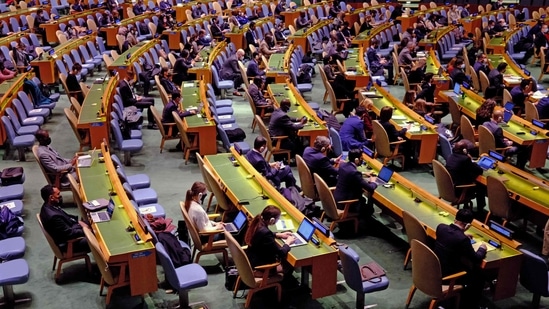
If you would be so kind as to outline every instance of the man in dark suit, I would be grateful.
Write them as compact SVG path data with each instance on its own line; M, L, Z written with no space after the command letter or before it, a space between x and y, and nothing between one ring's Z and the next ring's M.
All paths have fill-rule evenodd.
M178 86L172 81L173 75L173 73L169 71L170 70L166 67L161 69L160 78L160 83L168 95L171 95L175 93L180 93L180 90Z
M62 197L58 188L50 185L46 185L41 190L41 195L44 201L40 213L40 219L45 229L50 235L62 251L66 251L68 246L67 244L69 240L79 239L73 243L73 252L89 252L89 247L86 238L84 238L83 227L88 225L82 221L78 221L78 217L73 215L68 214L61 208L62 202Z
M273 110L269 124L269 132L272 137L281 136L288 136L288 138L284 138L281 142L281 149L287 149L291 150L293 155L297 153L301 153L302 148L301 144L297 138L296 132L304 127L304 125L307 121L307 117L301 118L303 119L290 118L287 114L291 107L291 103L289 99L283 99L280 103L280 108ZM279 156L274 160L280 161Z
M365 133L364 122L362 119L363 115L368 112L364 107L358 106L355 110L355 114L350 116L344 121L339 133L341 139L343 150L347 151L354 148L362 149L363 146L368 146L372 143L366 138Z
M136 16L144 14L146 12L147 8L143 2L143 0L138 0L138 1L133 7L133 11Z
M359 212L367 217L371 216L374 212L372 199L370 197L367 204L363 194L363 190L367 191L370 195L377 187L374 179L370 177L369 181L363 178L362 174L356 167L362 165L362 151L359 149L352 149L348 155L348 162L341 163L339 167L336 188L333 194L336 202L341 201L358 199L358 203L351 205L351 209L355 212ZM338 204L338 208L343 209L344 205L342 204Z
M280 187L281 182L285 182L286 189L296 185L296 181L289 166L282 166L280 162L268 163L263 156L263 152L265 151L267 142L263 136L257 136L254 142L254 148L246 154L246 158L254 168L275 185L276 188Z
M246 72L248 78L261 77L264 79L265 77L266 72L264 70L260 70L259 67L259 62L260 56L258 52L253 52L252 54L252 58L248 63L247 69Z
M334 159L327 158L327 154L331 149L330 139L325 136L317 136L312 147L307 147L304 151L303 158L311 173L312 174L317 174L325 181L328 186L332 187L337 184L338 170L333 164L339 164L341 156Z
M187 111L180 109L182 100L180 91L173 93L170 101L165 105L163 110L161 122L163 123L174 123L175 121L172 112L177 112L180 118L194 115L198 112L195 109ZM165 134L169 134L169 129L171 128L171 135L169 136L175 137L179 133L177 126L168 126L164 125ZM182 150L181 139L174 149L168 150L171 152L178 152Z
M256 26L255 22L251 22L249 25L248 31L246 31L245 36L246 41L249 46L250 44L256 47L259 47L259 41L257 37L256 30Z
M481 272L480 265L487 252L487 247L483 242L475 252L471 240L464 232L470 227L473 220L473 215L469 209L460 209L456 215L454 223L449 225L443 224L438 225L436 232L436 241L434 251L440 261L442 273L444 277L462 271L467 271L464 282L467 286L463 300L469 303L463 308L478 308L478 303L480 300L484 283Z
M222 66L220 70L220 76L222 80L233 80L235 88L239 87L243 81L238 62L244 58L245 50L239 49L236 53L228 57L226 61L222 63ZM236 90L232 95L241 96L241 94Z
M261 90L264 83L262 78L257 76L253 78L253 82L249 85L248 93L252 99L253 103L256 107L256 111L259 115L261 113L261 109L265 109L265 113L272 113L274 109L273 110L273 105L270 99L266 99L263 94Z
M454 82L454 83L463 84L463 82L467 82L465 83L471 84L471 82L470 77L466 75L464 71L466 66L463 59L459 57L456 61L455 66L453 70L450 74Z
M421 86L422 90L417 95L416 99L423 99L428 102L434 103L434 94L436 89L436 85L434 81L434 74L432 73L426 73L424 77L424 80Z
M523 169L528 159L528 151L517 146L513 146L513 142L509 140L503 136L503 129L498 125L503 122L503 110L494 110L491 120L483 123L483 127L484 126L493 134L495 141L495 147L500 148L511 147L505 151L505 155L508 157L516 154L517 156L516 166L521 169Z
M450 174L450 175L455 186L470 184L474 184L477 177L483 173L482 168L475 163L473 163L471 157L468 153L468 145L472 142L463 139L454 144L452 154L446 159L446 168ZM485 198L486 193L485 186L477 183L475 190L470 190L471 196L476 193L477 212L481 212L486 205ZM462 194L462 189L456 187L454 192L458 197Z
M152 113L149 107L154 105L154 98L146 97L139 96L135 94L131 86L131 81L133 81L135 74L132 70L128 70L125 78L119 82L119 88L124 107L134 106L142 109L147 108L147 119L149 124L148 127L150 129L156 129Z

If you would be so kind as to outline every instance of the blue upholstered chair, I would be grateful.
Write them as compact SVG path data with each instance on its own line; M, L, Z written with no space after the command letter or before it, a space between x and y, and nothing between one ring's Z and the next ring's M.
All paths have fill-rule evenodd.
M130 132L130 139L142 139L142 134L141 130L131 129ZM114 119L118 121L120 120L119 115L116 111L112 111L111 114L111 119Z
M24 125L24 126L20 123L18 118L13 110L9 107L7 107L5 111L7 116L10 120L17 135L33 135L39 130L39 126L35 125Z
M334 155L339 156L345 153L346 154L347 152L343 150L341 139L339 133L333 128L329 128L329 132L332 145L332 150L333 148Z
M53 101L56 102L58 102L60 98L60 93L51 93L48 98ZM32 80L39 88L42 84L41 80L37 77L36 76L32 78Z
M144 216L150 214L155 218L159 218L160 217L165 218L166 214L165 210L163 206L157 203L142 205L138 205L136 201L132 199L130 199L130 203L131 202L133 207L138 211L140 215Z
M34 106L30 99L26 93L22 91L18 91L18 99L21 103L22 105L25 109L29 117L39 116L44 118L44 119L51 115L51 113L50 109L45 107L43 108L34 108Z
M224 99L226 90L235 88L234 82L230 80L220 80L219 74L216 67L212 65L211 69L213 82L215 87L221 91L221 98Z
M10 209L15 215L19 216L22 214L23 208L23 204L22 200L18 199L13 199L15 200L6 200L1 202L0 204L0 208L4 206L10 207ZM9 187L10 186L6 187L9 188ZM1 245L0 247L1 249Z
M448 139L444 135L440 134L439 135L440 154L446 161L452 152L452 147Z
M539 308L539 305L541 296L545 297L549 297L549 284L548 280L549 274L549 269L545 260L529 251L525 249L519 250L523 253L524 259L523 258L520 274L520 284L533 294L531 308Z
M175 268L165 248L161 243L156 243L156 251L165 273L165 279L173 288L178 290L180 308L187 308L189 304L188 290L206 286L208 283L206 271L197 263L193 263Z
M18 259L23 257L25 253L25 240L21 237L12 237L0 241L0 263L11 260Z
M346 246L339 246L339 255L342 266L342 272L344 276L346 284L353 290L357 292L356 303L356 308L360 309L364 308L364 303L365 299L364 294L384 290L388 288L389 284L389 280L386 276L382 276L379 282L362 281L361 270L359 264L358 265L359 258L358 254L351 248Z
M25 148L29 148L33 146L35 142L35 138L34 135L23 135L19 136L17 135L13 126L10 120L7 116L2 116L1 119L4 126L7 137L8 144L9 148L5 150L4 157L5 160L8 157L11 151L10 151L12 147L17 149L19 154L19 161L25 161Z
M115 168L120 169L125 177L126 180L132 189L139 189L146 188L150 187L150 179L148 175L147 174L143 174L127 175L125 172L124 167L121 163L120 159L114 154L111 155L111 160L112 160L115 167Z
M27 262L23 259L16 259L14 260L8 261L0 264L0 284L3 288L4 300L4 305L10 308L16 303L20 303L30 301L30 298L20 299L15 299L13 291L13 285L19 284L23 284L27 282L29 278L29 268Z
M146 188L133 190L127 182L123 182L123 187L127 194L130 199L135 201L140 206L150 204L154 204L158 202L158 197L156 192L151 188Z
M131 153L140 151L143 147L143 141L139 139L133 139L125 140L123 139L121 130L117 121L113 119L111 122L111 129L115 138L115 140L119 150L124 152L124 161L125 165L130 166L131 164Z
M28 115L27 111L24 107L22 103L17 99L13 99L12 104L19 117L20 122L24 125L36 125L41 126L44 122L44 117L40 116L32 116Z

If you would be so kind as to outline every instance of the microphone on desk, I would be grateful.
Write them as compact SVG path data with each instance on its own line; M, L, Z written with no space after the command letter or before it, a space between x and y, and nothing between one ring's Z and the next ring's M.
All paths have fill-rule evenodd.
M259 193L262 199L265 200L270 198L264 194L264 191L263 186L259 186L261 187L261 192ZM255 174L252 174L250 178L251 180L251 178L255 178Z
M503 248L502 247L502 243L498 237L496 235L489 227L484 224L481 224L481 228L482 227L484 232L485 232L490 236L491 236L498 246L499 249Z

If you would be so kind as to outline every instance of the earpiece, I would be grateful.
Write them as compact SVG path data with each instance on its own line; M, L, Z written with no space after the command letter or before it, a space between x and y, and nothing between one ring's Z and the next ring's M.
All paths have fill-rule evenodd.
M270 224L274 224L275 222L275 218L270 218L269 223Z
M320 152L325 152L326 151L326 147L322 147L320 150Z
M462 150L464 154L467 154L468 152L467 148L465 148Z
M199 193L198 194L198 198L200 199L203 195L203 193L201 192Z

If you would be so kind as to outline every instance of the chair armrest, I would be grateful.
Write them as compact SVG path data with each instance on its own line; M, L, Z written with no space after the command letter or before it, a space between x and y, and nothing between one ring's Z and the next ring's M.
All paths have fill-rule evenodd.
M336 188L335 186L333 187L329 187L329 190L332 192L334 192Z
M271 136L271 139L274 140L281 140L289 137L287 136Z
M454 290L453 289L457 279L467 274L467 272L463 271L459 272L442 278L442 281L450 280L449 285L448 291L450 292Z
M202 231L198 233L200 237L201 236L208 236L208 239L205 250L209 251L211 250L213 245L214 237L218 234L224 233L224 230L213 230L209 231Z
M352 199L354 200L349 200L339 201L336 203L341 204L345 204L345 206L342 214L340 217L344 218L345 216L346 218L349 212L350 205L359 201L358 199Z
M349 204L354 203L360 201L357 199L351 199L353 200L349 200L337 201L338 204L347 204L347 203Z
M262 285L266 284L269 277L270 271L272 269L277 267L280 263L278 262L275 263L257 266L253 269L255 270L262 271L263 275L262 276L262 281L261 285Z
M389 145L393 145L402 144L406 142L407 141L403 139L403 140L396 141L394 142L390 142Z
M455 188L472 188L476 186L475 184L466 184L462 185L456 185Z
M215 214L208 214L208 217L210 220L215 219L221 216L222 215L217 213Z
M280 266L280 262L277 262L269 264L261 265L254 267L254 269L259 270L267 270L278 266L279 264Z
M346 102L352 100L350 99L346 99L348 98L344 99L336 99L336 101L341 102Z
M172 136L173 128L177 125L174 123L161 123L157 125L161 125L167 127L168 131L167 129L166 135L171 137Z
M80 237L78 238L72 239L67 241L67 247L66 254L66 258L72 258L73 256L73 243L79 241L85 237Z

